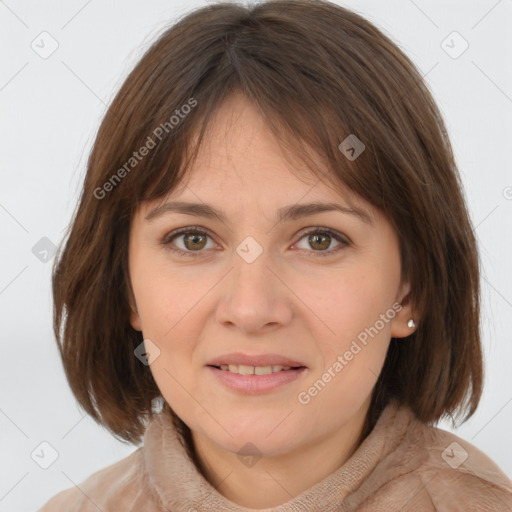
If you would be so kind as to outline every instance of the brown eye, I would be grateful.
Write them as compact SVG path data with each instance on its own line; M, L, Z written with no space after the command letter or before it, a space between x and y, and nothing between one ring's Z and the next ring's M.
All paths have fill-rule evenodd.
M206 232L188 227L171 233L162 239L162 244L167 248L173 252L190 256L199 256L206 251L202 249L212 248L212 246L207 247L208 241L211 237Z
M187 227L173 232L166 236L161 243L171 251L181 255L192 256L200 256L207 251L204 249L214 248L215 245L211 239L210 235L202 230L191 227ZM317 256L328 256L337 253L341 250L350 245L350 242L341 234L327 228L316 228L303 235L297 244L299 249L304 250ZM306 247L299 247L303 240L306 240ZM207 247L209 239L214 246ZM332 248L333 241L336 245Z
M309 235L308 242L314 250L323 250L328 248L331 242L331 236L321 233L319 234L315 233Z
M297 245L299 249L305 250L311 253L315 253L315 256L326 256L335 254L344 248L350 245L349 241L343 237L344 236L327 228L319 229L317 228L303 235ZM306 240L306 247L300 247L301 240ZM338 243L333 248L329 249L333 241Z
M207 235L202 233L192 233L190 234L186 234L183 238L183 242L186 248L190 250L195 250L202 249L206 245Z

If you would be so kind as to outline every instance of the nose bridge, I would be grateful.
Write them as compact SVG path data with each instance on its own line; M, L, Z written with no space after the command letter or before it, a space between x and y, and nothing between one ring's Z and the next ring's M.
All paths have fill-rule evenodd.
M271 302L275 300L275 293L279 293L275 288L275 283L272 282L272 274L268 268L272 264L269 251L264 249L254 238L248 236L236 249L236 254L233 259L234 267L230 282L230 297L236 298L238 306L242 309L249 311L269 307Z
M276 270L270 270L275 267L271 259L271 253L263 248L253 237L247 237L236 247L236 252L233 256L233 269L230 273L225 283L217 310L217 318L219 322L237 325L240 329L247 332L256 331L269 324L275 325L289 322L291 318L291 311L287 289L275 276Z

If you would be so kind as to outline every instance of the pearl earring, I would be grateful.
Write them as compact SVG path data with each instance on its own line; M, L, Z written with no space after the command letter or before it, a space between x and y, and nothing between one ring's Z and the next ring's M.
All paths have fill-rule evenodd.
M153 398L151 402L151 406L153 414L159 414L162 412L164 404L164 400L163 396L158 396L154 398Z
M415 323L413 319L412 318L408 321L407 326L410 328L414 328L416 324Z

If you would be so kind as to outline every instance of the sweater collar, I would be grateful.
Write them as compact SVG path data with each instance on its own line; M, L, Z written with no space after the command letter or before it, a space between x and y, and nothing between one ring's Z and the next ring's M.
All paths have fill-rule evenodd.
M148 425L144 438L144 453L148 483L151 489L166 510L218 512L219 510L231 512L269 512L273 511L286 512L302 512L306 510L335 510L350 492L356 490L372 472L380 461L399 444L413 418L412 412L406 408L400 407L392 401L382 412L374 428L350 458L337 470L320 482L278 507L262 509L250 509L239 505L227 499L212 486L197 469L195 464L189 457L170 415L164 411L154 417Z

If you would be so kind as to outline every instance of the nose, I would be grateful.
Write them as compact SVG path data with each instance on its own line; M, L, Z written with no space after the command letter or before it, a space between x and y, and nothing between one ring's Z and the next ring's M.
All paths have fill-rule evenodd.
M286 285L279 271L264 251L255 261L249 263L237 254L233 258L234 267L220 284L220 296L215 315L218 322L229 328L238 330L246 335L263 333L277 329L290 323L293 316L292 300L293 294Z

